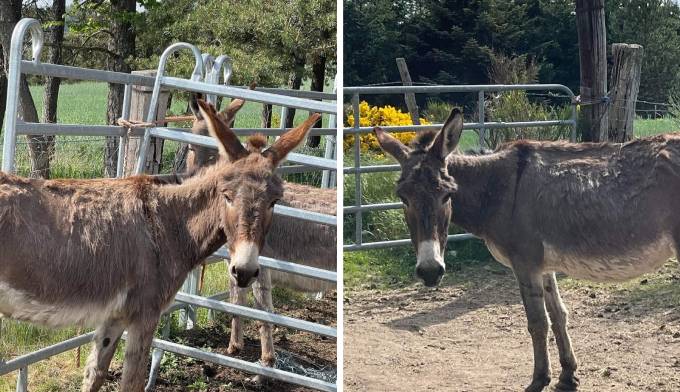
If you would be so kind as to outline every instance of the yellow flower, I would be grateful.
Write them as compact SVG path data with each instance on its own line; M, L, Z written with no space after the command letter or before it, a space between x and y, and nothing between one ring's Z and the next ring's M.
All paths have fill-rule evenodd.
M406 126L413 125L410 115L401 111L401 110L389 105L381 107L371 106L365 101L361 101L359 105L359 123L360 127L388 126ZM360 148L361 152L373 151L380 153L381 149L373 133L366 133L360 135ZM415 137L415 132L400 132L391 134L405 144L409 144ZM343 141L343 147L345 151L353 147L355 139L354 135L346 135ZM347 126L353 127L355 122L354 116L351 108L347 115ZM425 119L421 118L419 122L423 125L432 124Z

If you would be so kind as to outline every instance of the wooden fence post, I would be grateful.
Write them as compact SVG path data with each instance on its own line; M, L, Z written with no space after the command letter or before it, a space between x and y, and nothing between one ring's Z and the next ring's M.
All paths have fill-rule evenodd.
M580 93L582 105L581 110L582 116L580 117L583 141L592 141L597 142L606 141L608 134L608 103L603 100L607 93L607 56L604 0L576 0L576 17L578 37L580 66Z
M149 110L153 87L143 86L133 86L130 106L130 121L145 121ZM162 156L164 143L163 139L152 138L147 155L144 172L148 174L156 174L160 172L162 160ZM124 172L126 176L134 174L137 159L142 141L142 137L134 136L129 139L126 156L125 168ZM158 108L156 118L158 120L164 119L170 97L169 89L162 89L158 102ZM142 71L132 71L133 74L156 77L156 70L144 70Z
M412 120L413 125L420 125L419 116L419 111L414 93L405 93L405 99L408 110ZM396 58L397 66L404 86L412 86L412 80L409 73L407 65L404 58Z
M633 139L633 124L635 116L635 109L639 88L641 73L642 60L644 51L642 46L635 44L616 43L612 45L613 63L610 92L611 105L609 115L609 140L616 142L624 142Z

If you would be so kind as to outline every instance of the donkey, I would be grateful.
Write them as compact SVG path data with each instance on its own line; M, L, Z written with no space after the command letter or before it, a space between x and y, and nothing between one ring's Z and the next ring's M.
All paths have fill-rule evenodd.
M337 256L336 227L303 221L284 216L274 216L262 254L266 256L286 260L293 260L300 264L333 271L337 270ZM263 269L253 285L253 291L256 307L269 311L273 310L271 289L273 284L305 292L325 292L336 288L335 284L279 271ZM336 189L324 189L283 181L284 192L279 204L330 215L336 215ZM205 167L213 165L219 158L212 149L200 146L190 145L187 157L187 172L189 176ZM261 323L260 330L261 352L261 361L264 365L272 367L276 363L271 324ZM240 318L235 316L232 320L232 326L228 354L233 355L241 351L244 346L242 322ZM199 109L196 96L192 96L190 107L195 117L191 132L200 135L209 135L208 126ZM219 115L229 126L233 125L236 113L246 102L240 99L234 99ZM247 290L232 284L230 288L231 302L244 306L247 301ZM263 381L259 376L255 381Z
M301 142L320 115L314 114L300 126L286 133L269 148L264 149L263 138L251 138L246 149L210 104L198 102L211 134L218 142L221 161L178 185L160 185L151 177L139 176L122 179L64 180L31 180L0 173L0 308L1 315L54 327L75 324L96 327L93 350L88 359L81 391L97 391L102 384L123 329L128 331L121 390L139 392L143 390L150 345L162 311L170 304L185 278L194 267L226 243L233 257L229 272L231 280L240 287L247 287L261 273L257 257L264 246L266 234L271 224L273 206L284 194L282 181L274 172L289 152Z
M534 349L534 366L532 382L525 390L531 392L542 391L551 381L547 339L550 318L558 349L562 369L556 389L560 391L576 391L579 383L575 374L577 363L567 330L567 311L561 299L554 272L561 272L574 277L598 281L621 281L654 271L677 252L680 240L680 225L674 213L680 206L677 195L680 191L680 134L669 134L620 144L519 141L506 144L490 155L466 156L455 152L463 127L462 112L454 109L440 131L422 133L409 148L379 128L373 130L382 149L398 161L403 169L395 190L404 203L404 213L417 254L416 275L428 286L438 285L445 271L444 254L449 224L454 223L484 240L495 259L513 270L519 285Z

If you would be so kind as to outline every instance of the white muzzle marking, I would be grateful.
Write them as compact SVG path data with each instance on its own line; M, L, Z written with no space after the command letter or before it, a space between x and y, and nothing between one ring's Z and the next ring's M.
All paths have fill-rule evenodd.
M237 269L254 270L258 269L258 264L259 250L257 245L253 242L248 241L244 241L236 244L234 252L230 260Z
M419 242L417 252L417 267L420 267L424 269L432 269L436 268L440 266L445 267L444 261L440 249L440 245L438 241L432 240L428 240Z

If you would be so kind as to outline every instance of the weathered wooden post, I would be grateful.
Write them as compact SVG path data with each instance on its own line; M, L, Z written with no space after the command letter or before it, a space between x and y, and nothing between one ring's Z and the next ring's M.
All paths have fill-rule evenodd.
M152 87L142 86L133 86L130 106L130 121L146 121L146 117L148 113L153 89ZM144 172L150 174L156 174L160 172L164 142L163 139L152 138L147 155ZM127 149L124 174L128 176L134 173L140 146L142 142L142 137L138 136L134 136L129 139ZM164 120L170 96L169 89L162 89L159 98L156 120ZM156 77L156 70L144 70L142 71L132 71L133 74Z
M607 56L604 0L576 0L576 17L579 47L580 69L580 95L582 104L581 111L581 125L583 141L606 141L608 134L608 103L605 98L607 93Z
M405 93L405 99L408 110L412 120L413 125L420 125L419 118L419 110L414 93ZM396 58L397 66L404 86L411 86L413 85L407 65L404 58Z
M611 80L610 94L611 104L609 115L609 140L616 142L624 142L633 139L633 124L635 116L635 107L639 89L642 61L644 51L642 46L635 44L616 43L612 45L613 65Z

